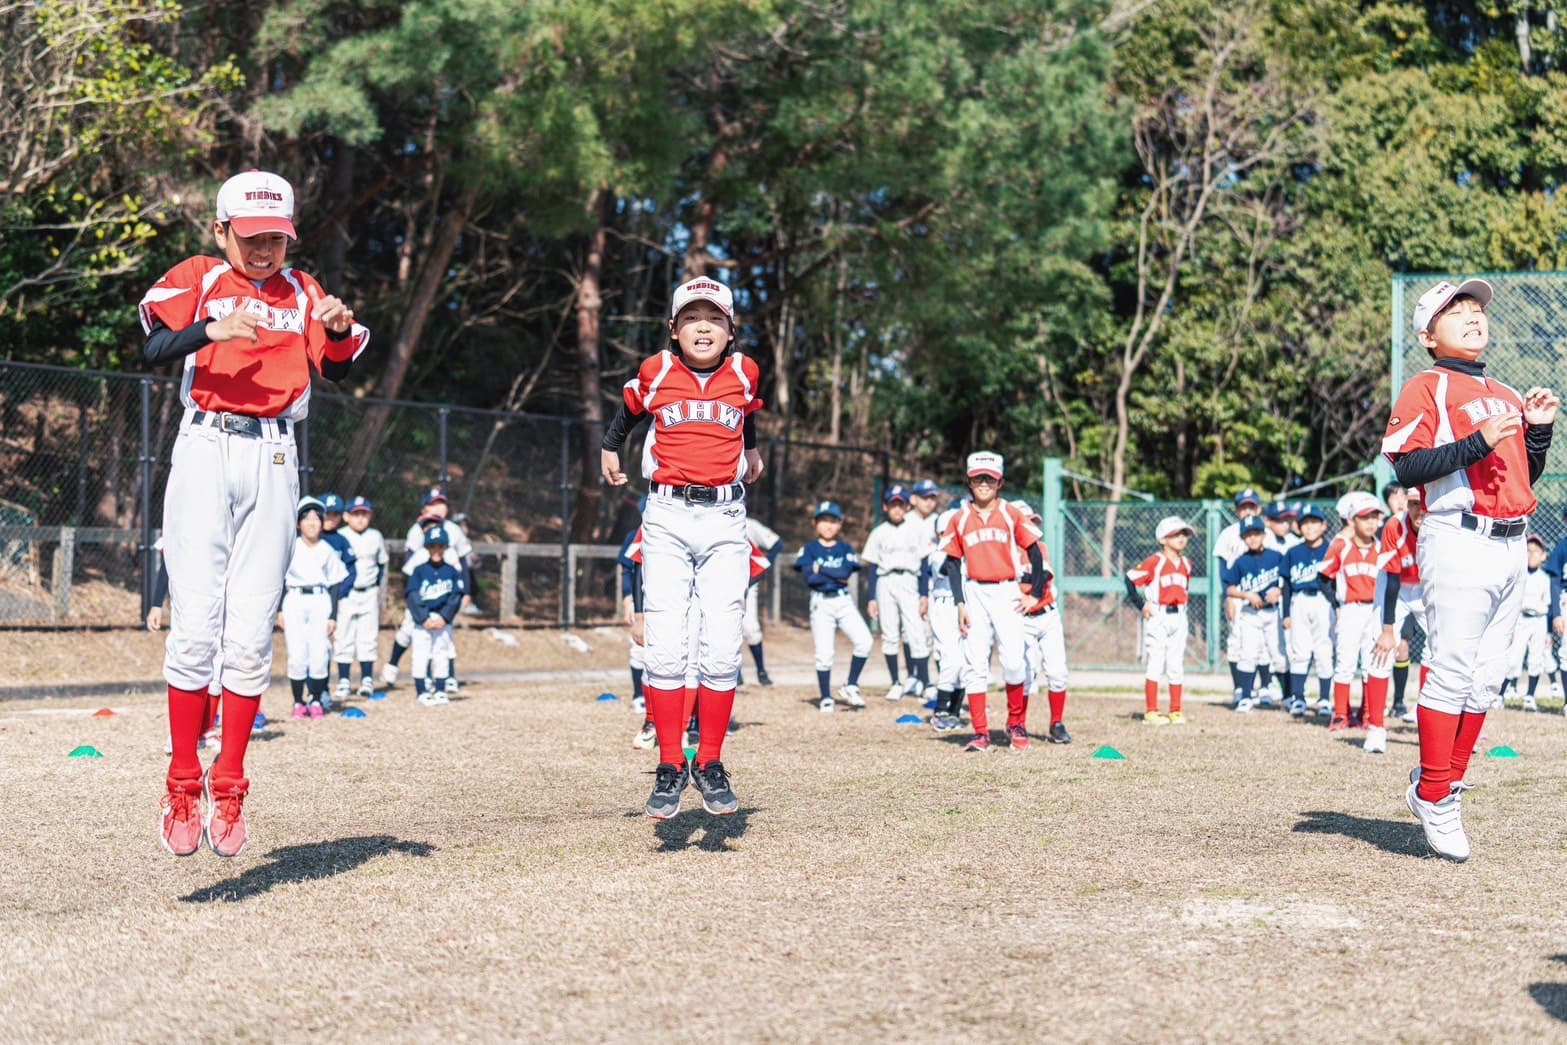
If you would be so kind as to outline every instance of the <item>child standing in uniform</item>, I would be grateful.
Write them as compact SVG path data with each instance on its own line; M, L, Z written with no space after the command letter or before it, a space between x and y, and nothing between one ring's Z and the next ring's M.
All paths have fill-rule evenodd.
M1340 501L1349 529L1331 542L1318 575L1338 584L1334 683L1333 688L1334 710L1328 729L1335 732L1363 724L1368 728L1363 749L1368 753L1386 753L1385 709L1392 662L1391 646L1385 652L1378 647L1382 630L1378 607L1378 578L1386 564L1377 536L1383 516L1382 503L1373 493L1357 492ZM1365 671L1360 715L1350 718L1350 691L1358 667Z
M928 620L937 657L938 674L934 684L936 705L930 721L934 732L942 734L958 731L962 725L961 715L965 689L963 639L951 586L945 571L947 556L939 538L958 511L958 507L951 507L937 516L926 558L925 571L930 574L929 589Z
M1068 744L1072 738L1063 723L1069 677L1062 618L1044 542L1038 544L1043 562L1045 589L1043 596L1037 599L1031 598L1035 577L1025 564L1019 580L1024 625L1026 660L1028 678L1024 688L1030 700L1037 695L1040 685L1044 684L1051 718L1045 738L1051 743ZM1028 501L1019 498L1011 504L1038 531L1043 518Z
M910 495L902 485L891 485L882 499L886 519L870 531L861 560L868 565L868 617L881 623L883 649L891 684L885 699L895 702L924 686L905 686L899 675L899 652L906 644L910 650L914 666L909 682L927 679L929 650L924 621L928 611L928 576L921 568L928 545L928 531L908 517Z
M842 528L842 510L835 502L825 501L816 506L813 521L817 537L803 547L796 557L795 568L800 571L811 590L810 616L820 697L819 711L831 713L835 705L830 682L836 632L841 628L854 646L846 684L839 692L839 700L853 708L863 708L865 703L859 691L858 679L872 648L871 634L848 589L849 578L862 567L852 546L838 538Z
M748 514L747 523L747 536L753 550L752 577L747 589L741 637L750 650L755 664L759 685L770 687L774 684L765 668L762 625L759 607L759 583L762 573L773 565L783 548L781 536L754 517ZM767 565L759 572L753 557L758 550L765 556Z
M323 504L313 497L304 497L297 506L298 532L285 579L285 592L279 615L287 644L289 680L294 700L293 719L318 719L324 717L332 637L335 632L340 599L340 586L348 575L337 549L323 539Z
M1028 749L1025 639L1018 587L1018 554L1025 556L1033 583L1026 597L1035 604L1045 595L1045 574L1039 531L999 496L1004 482L1004 460L998 453L982 451L968 455L967 472L971 501L954 516L943 535L943 548L948 558L944 568L953 592L963 638L970 714L975 734L964 750L986 752L990 749L986 697L993 646L999 655L1007 699L1007 732L1012 750L1019 752Z
M379 530L371 526L374 506L366 497L356 496L349 503L345 514L348 524L346 531L339 531L350 546L355 562L352 588L345 597L337 637L337 658L342 679L357 658L360 671L358 690L361 695L368 696L374 692L373 671L378 651L378 635L380 619L380 589L389 559L384 539Z
M250 788L243 764L261 695L270 682L273 624L292 547L299 477L293 427L308 414L312 366L327 380L342 380L368 342L368 331L355 323L352 310L307 275L284 266L287 244L295 237L293 188L277 174L251 170L228 179L218 192L212 234L222 257L196 256L173 267L139 303L148 364L182 363L182 418L165 490L163 532L171 595L170 627L164 666L173 748L162 806L161 841L175 856L193 855L204 840L219 857L238 856L249 835L242 808ZM204 776L197 756L215 655L222 649L222 752Z
M1308 710L1306 695L1306 675L1314 660L1319 683L1318 708L1324 716L1331 713L1334 664L1332 632L1333 628L1332 601L1319 576L1328 545L1326 537L1326 518L1319 508L1308 504L1299 511L1298 520L1302 541L1286 552L1282 608L1290 671L1290 714L1296 718L1304 718Z
M732 711L740 662L741 628L749 569L744 482L755 482L764 468L756 446L755 424L760 376L756 363L732 348L736 337L733 296L727 286L701 276L676 288L670 308L670 346L644 362L623 390L623 400L602 441L601 474L612 487L628 482L618 457L635 420L651 416L654 425L644 444L643 470L651 485L643 521L642 574L646 652L645 694L658 737L660 760L646 811L652 817L666 819L677 815L682 794L693 775L709 814L730 815L739 807L720 757ZM683 708L689 653L690 610L694 602L700 609L698 710L701 736L694 769L685 760Z
M1238 661L1241 696L1235 700L1234 710L1245 714L1253 711L1255 686L1262 675L1261 684L1266 686L1279 632L1278 607L1282 600L1282 580L1284 572L1284 557L1277 550L1263 546L1267 536L1266 524L1259 516L1251 516L1240 524L1240 533L1246 549L1222 574L1227 596L1241 601L1233 625L1239 638Z
M1183 553L1195 531L1177 515L1161 519L1156 528L1156 538L1161 546L1160 550L1126 573L1125 581L1128 598L1140 612L1143 619L1142 638L1145 661L1145 726L1178 725L1185 722L1182 706L1185 656L1188 632L1187 606L1189 601L1192 566ZM1161 681L1167 682L1170 692L1168 715L1158 711L1158 690Z
M1428 675L1417 705L1420 764L1405 801L1423 829L1428 845L1443 858L1462 862L1471 850L1462 822L1461 785L1468 762L1504 674L1507 643L1519 612L1527 567L1524 541L1527 519L1538 505L1531 484L1543 474L1559 400L1549 388L1534 387L1522 395L1486 374L1481 358L1490 340L1486 309L1493 291L1485 280L1468 280L1457 286L1443 282L1420 296L1414 314L1415 336L1435 361L1431 369L1413 377L1399 393L1381 446L1403 487L1422 487L1427 513L1418 538L1417 554L1428 615Z
M446 524L437 522L424 532L423 538L425 558L413 571L408 580L406 594L408 610L416 624L412 640L412 672L419 690L417 701L422 706L431 707L449 703L447 681L454 654L451 624L460 610L466 589L462 572L445 559L450 543Z
M1400 504L1404 507L1385 522L1380 539L1387 577L1383 595L1385 623L1391 622L1395 644L1393 674L1394 700L1391 714L1407 722L1416 721L1413 712L1403 704L1409 666L1409 640L1416 623L1424 631L1427 623L1417 559L1418 534L1424 515L1423 497L1419 489L1397 489L1388 504ZM1379 647L1386 647L1387 635L1379 640ZM1426 669L1422 665L1421 678L1423 685ZM1393 615L1390 619L1386 612L1391 605Z

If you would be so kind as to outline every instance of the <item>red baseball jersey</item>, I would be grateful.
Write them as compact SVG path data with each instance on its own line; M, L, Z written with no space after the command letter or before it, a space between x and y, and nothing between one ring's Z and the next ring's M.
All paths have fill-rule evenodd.
M307 416L310 393L310 366L320 369L323 358L342 363L357 358L368 344L369 330L356 323L346 339L330 340L323 324L310 318L309 290L322 291L313 276L285 268L258 285L234 270L226 260L198 255L175 266L141 299L140 310L144 332L150 333L155 321L172 331L184 330L197 322L219 321L240 308L258 316L257 342L242 338L212 343L185 357L181 397L187 408L299 420Z
M1501 382L1438 367L1415 376L1404 386L1393 409L1381 448L1384 455L1396 462L1404 453L1456 443L1475 433L1489 418L1511 411L1521 412L1524 404L1518 392ZM1466 510L1489 518L1513 518L1531 514L1538 505L1530 483L1525 442L1522 433L1505 441L1476 464L1428 483L1423 489L1427 508L1434 512Z
M982 513L970 505L966 505L952 518L942 539L942 546L948 557L964 559L969 580L984 583L1016 581L1020 575L1015 549L1025 549L1039 542L1041 535L1022 514L1003 501L998 501L990 510Z
M1192 568L1190 561L1183 556L1174 562L1161 552L1156 552L1143 561L1140 565L1127 572L1127 576L1135 586L1141 588L1150 587L1154 589L1153 599L1159 606L1184 605L1188 603Z
M749 579L753 581L762 576L771 565L771 559L752 541L749 545ZM631 561L639 565L643 564L643 530L639 526L626 550L625 555Z
M1325 553L1318 576L1341 580L1341 599L1347 603L1363 603L1375 601L1377 576L1386 564L1379 543L1373 540L1370 547L1363 548L1351 538L1342 535L1333 539Z
M654 482L681 485L721 486L741 481L745 475L743 423L746 416L762 406L758 397L759 371L754 361L739 353L731 353L712 374L697 375L672 351L664 350L644 361L636 376L624 384L623 398L630 415L652 414L653 425L644 444L643 475Z
M1420 576L1416 557L1418 533L1408 523L1407 512L1390 518L1384 527L1381 540L1381 552L1384 559L1386 572L1398 575L1403 586L1420 584Z

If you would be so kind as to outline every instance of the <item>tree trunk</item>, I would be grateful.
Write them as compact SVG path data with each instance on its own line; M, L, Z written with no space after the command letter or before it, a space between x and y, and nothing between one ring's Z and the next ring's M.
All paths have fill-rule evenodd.
M329 292L338 293L344 285L346 256L349 240L347 217L352 201L356 151L341 139L336 139L333 145L334 153L330 188L330 213L343 215L329 231L322 259L323 283Z
M478 187L465 189L453 208L442 218L431 249L417 280L402 321L393 338L386 367L375 389L376 397L393 400L398 396L427 321L437 302L452 258L478 201ZM390 415L390 406L377 404L367 410L351 455L345 467L344 486L361 487L371 460L381 443Z
M599 453L604 421L601 391L601 328L603 267L609 225L613 217L614 195L610 190L601 188L594 193L590 208L596 223L589 245L577 294L577 356L578 386L584 423L578 426L580 445L579 485L570 526L573 543L591 543L601 500L599 481Z

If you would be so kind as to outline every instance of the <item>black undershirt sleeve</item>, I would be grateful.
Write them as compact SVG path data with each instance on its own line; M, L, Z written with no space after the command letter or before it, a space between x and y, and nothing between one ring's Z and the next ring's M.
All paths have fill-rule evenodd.
M1044 568L1043 559L1039 544L1037 542L1028 546L1027 551L1032 579L1031 595L1036 600L1043 597L1047 580Z
M350 374L353 360L334 361L323 355L320 362L320 373L323 378L332 382L340 382ZM327 338L334 342L340 342L349 338L353 332L351 328L339 334L327 328Z
M1283 618L1288 619L1291 615L1291 611L1293 588L1291 581L1287 574L1282 578L1281 589L1281 598L1282 614Z
M949 556L944 564L943 569L949 581L955 604L962 605L965 600L962 588L962 559L954 558Z
M1528 459L1531 484L1536 483L1544 472L1547 453L1552 440L1553 428L1551 424L1527 425L1524 434L1525 445Z
M601 449L612 452L619 452L624 446L632 430L651 415L632 415L623 401L617 412L608 425L601 441Z
M1395 614L1398 595L1401 583L1400 575L1396 573L1388 573L1385 582L1382 611L1382 622L1384 626L1392 626L1395 622Z
M1403 454L1394 463L1395 473L1401 485L1408 487L1422 486L1431 481L1464 469L1480 461L1491 452L1482 432L1476 431L1461 441L1434 448L1416 450Z
M204 348L211 343L205 332L206 322L198 322L180 331L172 331L161 323L155 322L144 343L144 359L148 364L159 365L176 361Z
M1141 612L1146 604L1146 600L1130 576L1123 576L1128 599L1135 609Z

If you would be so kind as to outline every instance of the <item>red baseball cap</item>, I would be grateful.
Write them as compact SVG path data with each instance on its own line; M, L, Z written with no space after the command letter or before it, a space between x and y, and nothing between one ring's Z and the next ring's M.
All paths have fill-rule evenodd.
M289 181L276 174L255 169L231 177L221 187L217 196L216 218L220 222L227 222L236 234L244 238L272 232L280 232L297 241L297 234L293 220L295 209L295 195Z

